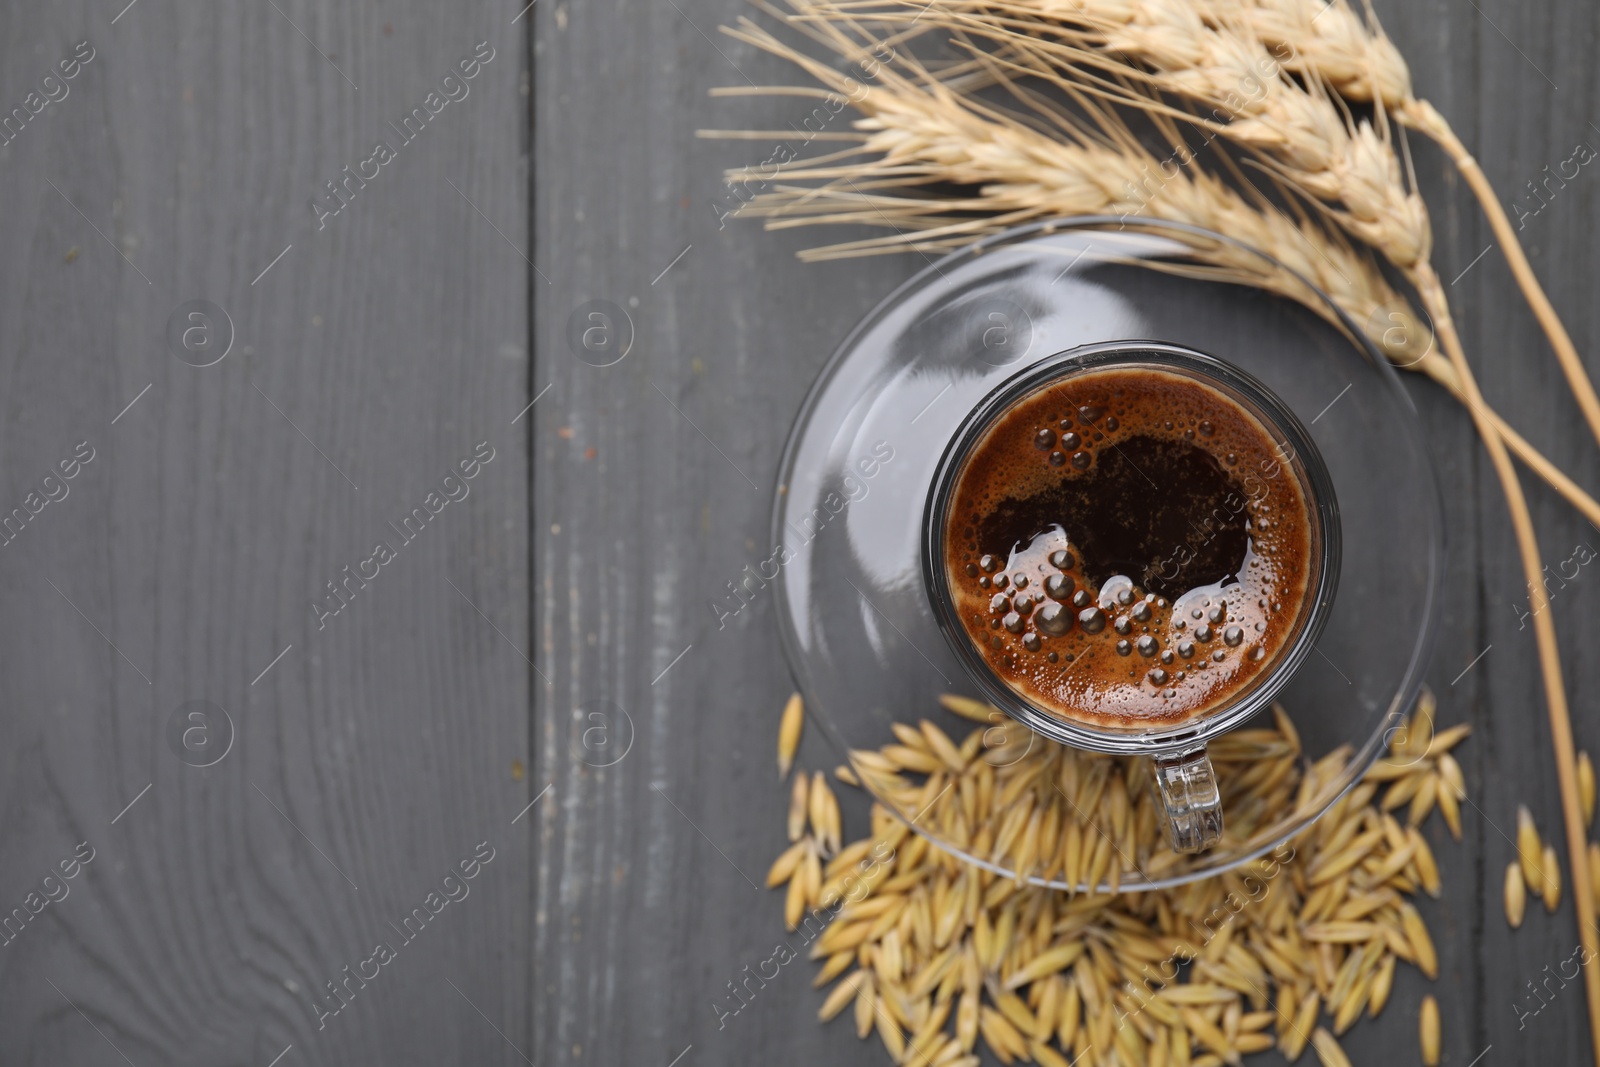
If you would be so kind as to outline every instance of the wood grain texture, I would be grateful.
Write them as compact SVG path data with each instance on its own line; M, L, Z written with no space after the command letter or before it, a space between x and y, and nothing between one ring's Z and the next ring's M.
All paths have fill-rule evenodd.
M742 971L769 957L782 932L780 902L757 888L780 837L785 796L776 783L773 758L777 715L791 688L768 600L720 630L709 604L746 564L765 556L775 471L784 435L809 383L851 324L915 266L904 259L802 270L791 256L816 234L784 237L718 219L733 201L720 176L723 167L767 158L770 144L696 141L697 127L799 125L809 109L706 99L712 86L787 77L781 66L716 36L716 25L738 13L733 5L700 2L642 6L608 1L536 8L535 98L537 259L554 284L535 288L535 382L552 390L534 411L536 623L541 659L553 682L536 714L536 786L552 780L554 801L538 807L534 1026L537 1063L670 1063L779 1062L878 1056L816 1029L808 964L791 964L752 1007L720 1028L711 1004ZM623 361L600 369L576 359L565 338L568 316L589 299L607 299L631 315L637 340ZM583 745L589 705L609 700L631 715L635 740L625 759L602 770ZM808 767L825 757L814 737L801 747ZM653 284L659 273L690 244L693 249Z
M778 449L807 385L835 344L870 305L922 264L918 256L819 267L798 265L790 255L822 235L764 234L753 224L718 226L719 168L764 160L771 146L694 141L697 127L785 128L797 102L708 100L715 85L797 81L790 70L717 35L715 27L746 12L731 0L685 0L644 10L612 1L537 8L534 107L538 260L554 281L534 291L536 387L552 386L534 424L536 623L540 654L555 683L536 707L537 785L556 783L536 838L534 1056L542 1064L617 1063L888 1062L876 1043L857 1044L847 1025L816 1026L811 964L793 964L721 1028L713 1003L781 937L781 899L750 888L782 845L783 792L772 776L777 715L790 686L768 604L759 602L721 632L706 604L762 547ZM1343 1039L1356 1064L1417 1063L1415 1011L1427 991L1441 1002L1446 1063L1580 1063L1588 1048L1582 991L1566 988L1538 1015L1519 1019L1516 1008L1578 942L1570 905L1551 917L1535 904L1520 932L1505 928L1499 889L1519 801L1530 804L1548 838L1559 838L1559 811L1530 626L1518 629L1527 599L1502 498L1466 415L1435 387L1409 381L1437 461L1450 541L1442 632L1429 676L1447 722L1472 721L1476 734L1461 752L1474 802L1457 845L1435 819L1429 835L1444 871L1445 899L1421 905L1440 949L1442 977L1432 984L1404 967L1383 1019L1359 1025ZM1578 4L1430 3L1384 4L1379 13L1412 63L1417 84L1477 151L1508 204L1581 141L1600 147L1591 54L1600 15ZM1413 144L1420 180L1434 212L1438 265L1450 288L1471 358L1492 403L1585 486L1600 485L1600 463L1531 318L1513 298L1509 271L1490 245L1488 227L1438 152ZM1596 344L1593 229L1600 179L1587 168L1525 226L1529 254L1583 352ZM1580 745L1600 746L1593 709L1596 580L1587 570L1555 599ZM592 297L628 307L638 339L631 355L600 370L575 360L565 337L568 315ZM1541 486L1529 485L1544 552L1554 568L1581 542L1600 548L1600 536ZM595 699L627 708L636 740L625 760L601 771L583 741ZM827 766L834 758L812 730L799 763ZM655 285L654 276L689 243L694 247Z
M0 392L0 494L8 513L77 442L89 441L96 458L0 552L0 671L8 692L0 727L0 905L9 913L85 840L95 857L0 953L0 1063L292 1064L523 1063L528 1040L528 821L511 822L531 796L515 762L526 757L529 691L526 425L511 422L527 398L527 263L508 240L526 237L526 27L501 5L185 5L146 0L135 4L6 5L0 93L8 110L85 39L96 57L0 154ZM168 314L197 297L224 307L236 336L216 366L191 367L167 351ZM231 750L211 767L186 766L169 746L168 717L193 699L219 704L236 728ZM410 144L390 129L483 40L497 50L463 97L431 115ZM393 530L480 441L496 455L408 544ZM320 232L309 200L383 139L399 147ZM482 841L495 855L409 942L396 929ZM310 606L383 540L398 550L325 626ZM383 942L396 953L320 1030L314 999Z
M1521 618L1529 605L1503 500L1482 449L1460 435L1461 413L1438 407L1438 431L1457 440L1439 452L1453 544L1448 619L1431 675L1452 713L1475 722L1475 736L1463 757L1475 809L1467 809L1467 846L1437 848L1454 892L1427 914L1441 948L1443 975L1435 990L1444 1019L1446 1057L1465 1063L1492 1047L1482 1062L1583 1062L1590 1050L1581 988L1551 981L1545 1009L1531 991L1573 955L1579 936L1570 906L1553 917L1535 908L1520 932L1507 929L1498 883L1512 858L1517 803L1530 805L1546 838L1562 839L1562 824L1531 624ZM1474 148L1515 219L1515 205L1539 206L1526 182L1539 181L1581 142L1596 147L1594 78L1578 44L1595 40L1595 10L1570 5L1536 14L1508 4L1460 8L1406 8L1386 17L1416 69L1416 78ZM1587 486L1598 485L1595 449L1536 326L1512 293L1506 261L1493 249L1450 290L1485 397L1531 434L1541 450ZM1594 271L1594 250L1584 235L1592 225L1600 191L1586 167L1537 214L1523 220L1522 242L1580 349L1593 351L1598 329L1584 279ZM1565 589L1551 585L1579 748L1600 745L1594 714L1594 626L1600 589L1583 573ZM1435 207L1440 271L1452 279L1492 242L1490 233L1460 185L1428 151L1426 191ZM1596 545L1595 531L1554 497L1527 480L1543 557L1553 575L1579 544ZM1395 1005L1411 1010L1427 985L1413 976L1395 991ZM1482 661L1449 685L1485 647ZM1375 1034L1365 1048L1382 1048Z
M1481 449L1463 441L1449 454L1471 458L1471 479L1443 478L1456 539L1450 559L1458 597L1432 670L1436 687L1446 687L1480 650L1491 650L1449 690L1455 713L1476 723L1465 767L1476 810L1468 809L1468 848L1441 850L1453 867L1446 881L1460 887L1428 916L1445 953L1438 989L1449 1057L1464 1063L1493 1046L1483 1062L1583 1063L1590 1050L1582 988L1554 980L1538 1000L1528 984L1541 985L1574 953L1578 935L1570 905L1551 917L1538 907L1515 933L1505 924L1499 887L1505 864L1514 858L1515 808L1527 802L1547 840L1560 840L1564 833L1531 624L1521 620L1529 602L1500 492ZM1594 9L1571 4L1536 12L1506 4L1397 9L1388 19L1414 63L1418 80L1475 150L1512 216L1539 206L1527 183L1541 181L1581 143L1600 148L1593 70L1583 57L1599 26ZM1595 447L1566 392L1556 363L1521 303L1507 299L1513 284L1503 257L1493 249L1451 289L1485 396L1531 434L1538 447L1586 486L1600 484ZM1586 168L1523 223L1522 241L1582 352L1592 353L1599 335L1590 296L1596 260L1587 232L1600 202L1600 181ZM1600 587L1584 572L1564 589L1551 586L1578 746L1600 746L1600 726L1593 713L1597 678L1592 646ZM1441 273L1452 279L1493 241L1460 183L1434 178L1426 191L1436 210ZM1595 548L1597 532L1550 493L1527 481L1543 557L1554 575L1579 542ZM1397 987L1397 1006L1420 1002L1424 982ZM1421 157L1436 175L1443 171L1435 152ZM1459 413L1444 411L1445 422L1459 422ZM1592 375L1600 361L1585 356Z

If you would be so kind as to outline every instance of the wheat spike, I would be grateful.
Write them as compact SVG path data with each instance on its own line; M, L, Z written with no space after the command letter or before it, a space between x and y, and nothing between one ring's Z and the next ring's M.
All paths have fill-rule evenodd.
M799 13L791 17L838 54L864 64L875 54L896 56L895 63L874 64L873 85L815 61L745 18L726 34L796 63L864 116L847 135L856 146L784 167L782 182L752 198L734 215L766 219L769 229L845 221L894 233L807 250L800 258L816 261L901 251L941 252L1028 221L1078 214L1140 216L1186 223L1234 236L1285 264L1293 275L1216 242L1197 241L1192 255L1217 277L1263 288L1327 313L1294 274L1309 279L1365 330L1369 341L1399 365L1425 373L1466 403L1468 387L1459 368L1434 348L1434 332L1367 256L1355 253L1324 225L1245 199L1200 168L1174 128L1165 133L1182 168L1152 154L1123 129L1101 132L1058 108L1048 119L1061 141L1003 109L961 94L892 43L860 28L845 11L852 5L793 0ZM1340 162L1283 173L1323 187L1342 166L1352 181L1351 205L1329 214L1362 240L1387 240L1386 257L1412 265L1427 245L1426 215L1413 193L1399 189L1393 151L1375 128L1340 134L1325 108L1320 121L1349 145L1320 155ZM1476 397L1471 404L1523 461L1599 526L1600 504ZM1015 33L1009 59L975 59L987 81L1033 76L1059 86L1070 82L1071 70L1052 65L1042 43ZM932 29L947 7L961 17L964 0L887 1L890 15ZM727 173L729 183L770 184L759 170L740 168ZM973 195L937 196L925 190L932 181L973 188ZM789 90L730 87L717 95L756 94ZM1303 110L1310 97L1277 95ZM746 132L700 131L700 136L747 136ZM1405 241L1414 249L1407 255L1395 251Z

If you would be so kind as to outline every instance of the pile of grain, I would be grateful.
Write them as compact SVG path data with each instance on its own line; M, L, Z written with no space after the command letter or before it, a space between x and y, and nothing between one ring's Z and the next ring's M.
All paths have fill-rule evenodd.
M1409 727L1392 734L1389 754L1318 821L1262 858L1221 875L1172 889L1119 893L1126 872L1150 882L1178 872L1185 861L1162 846L1143 761L1081 752L1024 735L985 705L946 697L946 708L982 724L958 742L930 721L896 730L898 744L850 755L877 792L945 839L997 865L1094 891L1063 892L983 869L933 845L881 804L873 805L871 835L843 846L838 805L823 775L797 775L789 823L791 845L769 871L768 885L788 885L787 923L803 932L822 967L816 985L837 979L820 1012L828 1020L852 1005L859 1036L876 1032L896 1063L917 1067L976 1066L979 1037L1002 1063L1033 1062L1049 1067L1208 1067L1276 1046L1292 1060L1312 1046L1326 1067L1348 1063L1335 1038L1363 1015L1381 1012L1402 959L1432 978L1439 967L1431 939L1409 896L1441 891L1433 854L1417 828L1436 805L1458 835L1461 770L1449 753L1469 728L1434 731L1432 695L1425 695ZM1212 746L1232 835L1224 847L1243 848L1288 808L1314 805L1350 758L1342 749L1306 766L1291 722L1279 709L1275 728L1237 731ZM1438 1062L1438 1006L1425 1006L1419 1023L1424 1064ZM783 766L799 740L798 705L791 704L779 754ZM857 774L840 767L837 777L854 785Z

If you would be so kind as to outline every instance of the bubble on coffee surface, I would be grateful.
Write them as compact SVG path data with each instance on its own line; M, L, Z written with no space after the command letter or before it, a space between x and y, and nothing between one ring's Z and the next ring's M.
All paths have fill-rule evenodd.
M1059 603L1049 603L1035 615L1035 625L1043 635L1055 637L1064 635L1071 629L1072 614Z
M1252 414L1208 386L1180 374L1152 369L1117 368L1070 377L1024 399L997 420L961 472L947 522L947 571L957 603L972 602L974 642L1005 681L1038 708L1098 725L1137 726L1180 722L1215 711L1259 675L1292 634L1304 601L1311 559L1306 494L1271 434Z

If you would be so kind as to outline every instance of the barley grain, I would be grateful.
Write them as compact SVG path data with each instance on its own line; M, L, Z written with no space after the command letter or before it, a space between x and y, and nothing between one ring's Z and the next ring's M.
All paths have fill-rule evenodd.
M803 722L803 702L800 693L796 692L788 699L781 716L779 731L777 756L780 779L788 776L799 744Z
M821 1021L828 1021L837 1015L856 998L862 987L870 978L869 972L857 971L838 982L825 999L817 1015Z
M1180 1009L1186 1030L1197 1038L1200 1044L1234 1067L1238 1067L1240 1060L1239 1053L1229 1042L1225 1034L1201 1011L1188 1007Z
M1381 1013L1392 990L1393 978L1396 966L1396 957L1387 954L1382 961L1372 984L1368 1005L1368 1013L1374 1017Z
M1349 870L1361 861L1385 837L1385 831L1380 827L1354 838L1331 854L1323 853L1307 872L1312 885L1319 885Z
M968 760L963 757L960 751L945 732L929 720L923 719L918 725L931 751L942 760L951 771L959 773L964 770Z
M855 960L855 953L845 950L830 955L823 967L813 980L813 986L819 988L827 984L846 970Z
M791 796L787 820L788 837L791 842L800 840L804 830L808 807L809 785L809 778L803 774L795 776L791 790Z
M1053 975L1071 965L1083 954L1085 946L1082 942L1070 942L1055 947L1036 957L1016 972L1004 984L1004 989L1013 990L1047 976Z
M1365 922L1337 922L1331 921L1310 924L1303 928L1302 934L1307 940L1315 942L1346 943L1365 943L1377 935L1378 929L1374 924Z
M1352 983L1349 990L1340 1004L1334 1020L1334 1034L1344 1034L1369 1005L1371 992L1377 973L1369 969L1359 974Z
M1416 846L1415 861L1419 876L1420 883L1429 896L1439 898L1442 892L1442 885L1435 857L1424 837L1414 828L1408 828L1408 837Z
M802 840L793 844L781 854L768 871L766 878L766 885L771 888L788 882L809 847L808 841Z
M999 710L983 702L955 694L945 693L939 697L940 704L947 710L968 720L983 724L990 724L1002 721L1004 716Z
M810 821L823 856L834 856L841 849L842 825L839 803L823 772L816 771L810 788L809 807Z
M858 1039L865 1039L873 1029L876 1003L875 987L870 972L861 970L859 973L866 976L858 989L854 1010L854 1017Z
M885 758L889 760L897 769L929 774L939 769L942 765L940 760L930 752L904 745L890 745L880 750Z
M1400 906L1400 913L1406 938L1415 953L1418 968L1430 979L1438 976L1438 964L1436 952L1432 940L1420 915L1412 905L1403 902Z
M1022 999L1011 993L1001 993L993 998L1002 1015L1022 1034L1031 1034L1037 1029L1038 1021Z
M1559 906L1561 894L1561 875L1558 859L1553 846L1545 844L1541 860L1541 875L1542 879L1541 894L1547 912L1554 913Z
M871 838L864 838L837 851L824 867L824 876L830 880L855 867L871 853L875 843Z
M1437 792L1436 801L1453 839L1460 842L1462 836L1462 829L1458 795L1451 789L1445 787L1445 781L1441 776L1439 780L1441 784Z
M802 882L808 905L814 906L819 902L823 883L823 870L821 860L821 848L815 836L809 835L804 839L807 846L797 867L795 877Z
M1430 994L1423 998L1419 1015L1419 1037L1422 1061L1425 1067L1438 1067L1441 1054L1441 1029L1438 1005L1434 997Z
M1427 774L1422 777L1421 784L1412 798L1408 814L1408 823L1412 826L1418 826L1432 809L1438 798L1440 779L1437 774Z
M1326 1030L1318 1027L1312 1036L1312 1042L1322 1067L1352 1067L1349 1060L1334 1036Z
M951 1003L947 1000L928 1006L925 1001L919 1003L919 1009L926 1013L908 1041L907 1048L908 1059L902 1061L908 1067L924 1067L941 1051L945 1044L942 1031L951 1009Z
M806 902L804 892L804 886L800 879L791 877L788 882L785 904L784 915L786 929L792 931L796 929L805 910Z
M876 1003L875 1018L875 1026L880 1039L894 1061L898 1062L903 1058L905 1050L904 1038L901 1029L885 1008L885 1004L881 999Z
M1429 749L1429 755L1437 757L1449 752L1471 732L1471 724L1459 724L1442 731L1436 733Z
M1011 1063L1013 1058L1025 1055L1027 1050L1027 1041L1013 1024L998 1011L986 1005L980 1008L979 1027L981 1034L993 1053L1005 1063Z
M1519 805L1517 813L1517 847L1522 872L1528 891L1536 895L1542 894L1541 862L1543 853L1543 846L1531 814L1525 806Z
M1430 775L1425 769L1419 771L1415 763L1408 766L1408 773L1394 782L1387 790L1381 804L1382 810L1386 812L1394 810L1413 799Z
M1424 689L1418 700L1416 708L1409 724L1410 728L1402 746L1402 754L1410 758L1420 758L1426 755L1432 744L1437 706L1436 698L1430 689Z
M1029 1043L1028 1051L1034 1062L1043 1067L1071 1067L1071 1062L1050 1046L1040 1041L1036 1040Z
M1280 1044L1287 1058L1294 1061L1302 1054L1312 1037L1321 1002L1319 994L1311 991L1301 1002L1300 1009L1287 1036L1280 1033Z
M1380 759L1367 771L1366 778L1370 781L1393 781L1411 774L1413 765L1403 761L1392 759Z
M1264 1033L1242 1033L1235 1039L1233 1046L1236 1052L1249 1055L1265 1051L1275 1046L1275 1042L1272 1036Z

